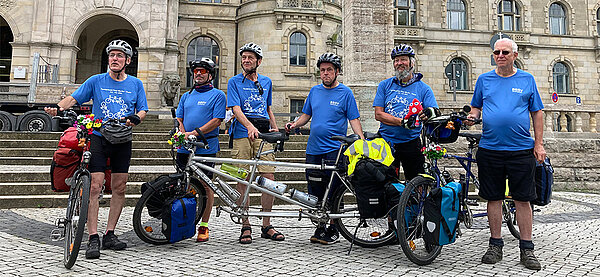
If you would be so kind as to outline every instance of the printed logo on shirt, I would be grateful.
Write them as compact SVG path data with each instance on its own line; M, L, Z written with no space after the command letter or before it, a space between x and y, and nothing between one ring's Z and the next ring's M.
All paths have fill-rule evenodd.
M398 117L403 118L408 112L409 102L406 98L396 95L386 103L385 110L385 112L395 117Z
M207 102L205 101L199 101L198 100L197 105L201 106L206 105Z
M116 96L110 96L101 102L100 106L105 119L106 118L119 119L125 116L128 107L126 103L124 102L123 98Z
M252 94L249 98L245 100L243 106L244 112L245 114L262 115L266 110L266 101L264 101L263 97L258 94Z
M330 105L332 106L336 106L336 107L340 105L340 103L335 101L330 101Z
M523 89L519 88L512 88L512 92L515 92L520 94L523 93Z

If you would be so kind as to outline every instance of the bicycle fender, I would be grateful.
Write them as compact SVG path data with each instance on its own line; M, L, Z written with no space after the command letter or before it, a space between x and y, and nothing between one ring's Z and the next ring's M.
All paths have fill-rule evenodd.
M425 178L430 179L435 181L435 178L432 176L428 174L420 173L419 176L421 176Z

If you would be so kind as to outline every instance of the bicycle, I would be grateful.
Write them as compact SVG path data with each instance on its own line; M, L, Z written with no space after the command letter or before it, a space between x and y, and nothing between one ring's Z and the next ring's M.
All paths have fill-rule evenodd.
M77 127L79 143L83 147L83 151L79 165L73 176L65 180L70 187L67 202L67 209L64 217L56 219L55 224L57 228L52 230L50 235L52 240L56 241L64 239L64 251L63 264L68 269L72 268L76 261L79 252L87 220L91 181L91 175L88 170L88 166L91 159L90 145L91 129L99 129L102 125L112 123L110 122L124 123L122 120L111 119L111 120L92 122L92 125L88 127ZM76 122L77 114L71 110L65 110L59 119L71 122Z
M431 155L427 155L426 174L421 174L409 181L401 195L398 206L397 221L398 237L402 250L409 260L419 265L428 265L441 253L442 246L429 243L423 239L423 230L424 226L423 209L425 200L431 190L444 185L454 180L448 171L439 169L438 160L442 158L456 160L464 170L465 174L461 174L459 182L461 183L462 191L459 198L459 209L458 224L463 223L466 228L473 228L473 218L487 217L487 212L473 214L470 206L477 205L477 200L468 196L470 182L479 188L478 180L471 170L472 166L476 161L473 156L475 150L478 146L482 134L460 133L460 128L464 120L470 120L480 124L480 119L468 119L467 114L470 109L467 105L462 112L457 112L432 118L423 123L421 137L423 141L424 149L434 149ZM507 225L512 235L519 240L520 234L516 227L515 205L511 199L505 199L502 204L503 220ZM446 154L444 149L439 144L454 142L459 136L465 137L469 144L465 156ZM460 228L457 228L457 236L461 235Z
M257 155L250 160L194 156L196 147L204 147L205 143L194 141L193 137L182 146L190 151L190 158L184 170L170 177L170 182L154 184L151 189L146 190L136 205L133 216L135 233L145 242L157 245L169 243L161 231L162 221L150 199L164 200L174 195L187 193L191 189L199 202L196 215L196 223L204 210L206 202L206 192L204 188L213 190L223 204L216 207L216 217L224 212L229 214L233 222L240 224L248 217L264 217L308 218L315 224L334 221L343 237L362 247L376 247L386 245L395 239L395 233L387 218L379 219L361 219L358 209L353 187L342 163L342 152L359 137L355 135L331 137L341 143L335 162L331 165L322 164L320 165L259 160L262 155L284 151L284 142L288 140L288 135L280 132L258 134L262 140ZM331 207L324 201L317 202L307 194L291 189L286 193L263 187L257 180L257 165L282 166L303 169L331 170L333 173L326 188L324 195L329 195L335 178L339 178L341 185L332 195L333 203ZM293 206L265 212L258 207L246 206L249 202L251 189L269 194ZM201 162L240 164L250 165L247 179L230 175L224 171L206 165ZM241 194L225 181L231 181L246 185L246 190ZM263 152L263 146L268 143L274 144L275 148ZM212 172L215 177L212 181L204 172Z

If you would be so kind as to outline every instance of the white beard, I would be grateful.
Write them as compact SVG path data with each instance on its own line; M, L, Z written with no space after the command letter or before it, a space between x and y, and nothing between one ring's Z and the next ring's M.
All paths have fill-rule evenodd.
M412 73L414 68L412 67L411 67L407 69L402 71L401 70L397 70L396 69L395 74L399 81L401 81L407 77Z

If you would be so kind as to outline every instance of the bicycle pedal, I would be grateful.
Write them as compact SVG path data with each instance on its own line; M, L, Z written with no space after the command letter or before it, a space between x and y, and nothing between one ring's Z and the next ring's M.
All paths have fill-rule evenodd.
M58 228L51 230L51 232L50 237L52 241L59 241L63 239L64 239L63 230Z
M55 221L54 225L58 228L64 228L66 224L66 219L64 218L57 218Z
M466 199L466 201L465 201L467 205L472 206L479 206L477 199Z

